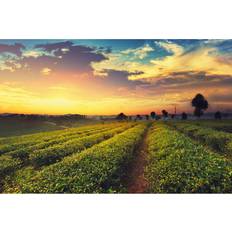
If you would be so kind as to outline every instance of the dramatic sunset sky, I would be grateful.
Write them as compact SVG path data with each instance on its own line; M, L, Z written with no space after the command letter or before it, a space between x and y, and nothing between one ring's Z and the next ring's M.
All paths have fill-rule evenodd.
M142 114L154 111L159 112L163 109L173 112L175 105L178 112L186 111L191 113L193 110L190 104L191 99L198 93L202 93L207 99L209 103L209 112L217 110L230 111L232 107L232 40L0 40L0 113L27 113L60 114L71 113L109 115L123 112L127 114Z

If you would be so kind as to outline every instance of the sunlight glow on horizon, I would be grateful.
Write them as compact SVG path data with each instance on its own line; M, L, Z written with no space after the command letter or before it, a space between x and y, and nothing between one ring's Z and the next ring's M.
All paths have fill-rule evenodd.
M232 109L232 100L231 96L232 86L232 52L230 48L232 40L204 41L177 40L173 41L161 40L131 41L131 44L125 41L126 47L114 49L116 41L112 42L112 47L104 46L98 46L98 40L95 47L88 45L88 41L82 43L66 41L54 42L47 40L37 42L33 41L35 45L14 43L10 40L8 44L0 42L0 113L24 113L47 114L73 114L77 113L88 115L113 115L123 112L127 114L148 114L152 111L159 113L164 109L172 112L175 104L180 111L192 112L191 99L199 92L205 96L210 104L209 111Z

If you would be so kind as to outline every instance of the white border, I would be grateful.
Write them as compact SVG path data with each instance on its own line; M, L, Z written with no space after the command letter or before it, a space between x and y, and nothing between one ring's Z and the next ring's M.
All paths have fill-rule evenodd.
M230 0L168 0L119 0L115 1L111 0L60 0L56 1L50 0L3 0L0 5L1 9L0 17L1 27L1 38L22 38L27 39L31 38L38 39L52 38L69 39L87 39L91 38L100 39L110 39L124 38L149 39L191 38L202 39L223 38L232 39L231 26L232 16L231 12L232 4Z
M214 1L210 0L131 0L84 0L80 1L74 0L60 0L56 1L50 0L9 0L0 2L0 35L1 39L44 39L48 38L59 39L111 39L134 38L139 39L180 38L201 39L205 38L212 39L232 39L232 26L231 1L227 0ZM41 232L46 231L115 231L119 232L124 231L176 231L180 232L203 231L230 231L232 200L231 195L222 194L216 195L197 195L193 194L185 195L180 194L172 195L160 195L154 194L146 195L35 195L0 195L0 225L1 231Z
M0 200L0 205L1 231L8 231L38 232L45 231L103 231L111 232L132 231L136 232L145 231L174 231L185 232L208 231L212 232L225 231L231 227L231 215L230 213L232 205L231 196L224 194L212 195L206 194L202 195L186 194L175 194L177 195L166 194L120 195L122 194L114 195L109 194L93 195L76 194L70 195L42 195L35 195L26 194L22 195L1 195Z

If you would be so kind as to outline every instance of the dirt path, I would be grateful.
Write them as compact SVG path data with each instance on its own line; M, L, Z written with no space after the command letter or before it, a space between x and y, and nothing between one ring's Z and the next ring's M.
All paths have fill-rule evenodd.
M145 193L148 187L148 183L144 176L144 169L146 164L147 150L147 137L148 131L149 129L148 128L144 136L143 140L137 150L135 155L137 156L135 158L131 165L130 169L128 171L128 178L127 185L128 193Z

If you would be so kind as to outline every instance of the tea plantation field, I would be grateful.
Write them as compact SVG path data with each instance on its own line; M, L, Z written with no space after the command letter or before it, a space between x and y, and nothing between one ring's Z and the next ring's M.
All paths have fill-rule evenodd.
M147 193L228 193L232 192L232 135L229 131L230 121L219 122L211 121L206 122L190 121L148 121L140 122L113 122L105 124L96 124L79 127L4 138L0 138L0 192L5 193L128 193L128 186L134 183L130 178L133 169L139 168L143 173L142 181L147 183L142 192ZM143 165L135 166L135 161L143 153L145 161ZM142 178L134 176L133 181Z

